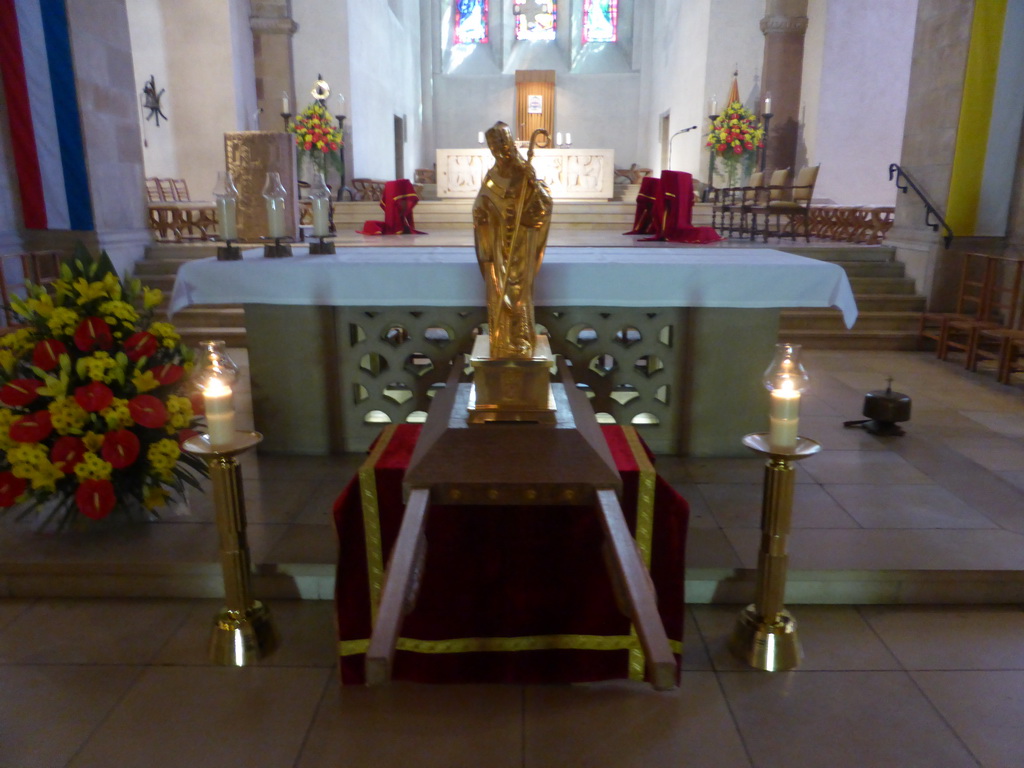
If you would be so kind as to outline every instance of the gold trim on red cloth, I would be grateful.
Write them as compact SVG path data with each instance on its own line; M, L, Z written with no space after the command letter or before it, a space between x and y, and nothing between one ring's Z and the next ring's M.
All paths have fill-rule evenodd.
M639 640L634 636L617 636L565 634L551 635L504 637L480 637L437 640L421 640L402 637L397 640L396 649L410 652L432 654L484 652L510 652L540 650L633 650L639 647ZM369 639L338 641L339 656L366 654L369 644ZM683 644L679 641L670 640L673 652L681 653Z
M640 437L635 428L631 426L622 426L623 434L629 446L638 467L637 515L635 539L645 568L650 571L656 479L656 473L643 445ZM629 656L629 679L642 681L644 679L645 661L644 654L638 643L631 648ZM631 637L636 638L636 626L631 624Z
M397 425L389 425L382 430L380 436L369 455L359 469L359 481L366 547L366 555L368 570L369 598L371 619L375 622L381 596L384 574L384 565L380 524L379 503L375 475L376 465L397 430Z

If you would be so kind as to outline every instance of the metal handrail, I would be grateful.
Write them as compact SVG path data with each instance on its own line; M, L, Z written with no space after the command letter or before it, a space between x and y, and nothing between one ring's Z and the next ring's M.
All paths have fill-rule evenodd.
M896 163L891 163L889 167L889 180L895 180L896 187L906 194L912 188L917 194L925 206L926 210L925 224L938 233L940 225L945 231L943 237L945 248L950 248L954 235L953 231L944 219L938 209L934 206L921 189L917 185L907 171ZM901 178L905 180L904 184L899 183Z

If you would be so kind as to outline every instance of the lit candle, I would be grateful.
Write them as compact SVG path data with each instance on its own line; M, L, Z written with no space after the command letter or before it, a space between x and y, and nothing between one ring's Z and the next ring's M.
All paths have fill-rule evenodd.
M318 237L325 237L329 235L329 215L331 203L328 198L316 197L311 200L312 215L313 219L314 235Z
M237 228L237 203L235 198L224 196L218 196L216 200L218 223L222 239L226 241L238 239Z
M282 91L282 114L290 114L290 104L288 95L287 91Z
M203 390L209 442L213 447L220 447L232 444L235 438L235 418L231 388L227 383L217 378L211 378Z
M571 146L572 142L571 133L566 132L565 137L565 144Z
M561 146L563 143L563 135L561 132L557 132L556 135L556 146Z
M480 131L479 133L478 131L478 143L482 145L485 141L485 137L484 132Z
M764 105L763 114L771 114L772 100L769 93L764 100Z
M718 115L718 107L717 96L713 96L711 100L710 112L708 113L711 115Z
M799 420L800 392L794 388L794 383L790 380L784 380L779 387L771 392L770 422L769 441L772 447L785 451L792 451L796 447Z
M280 238L285 236L285 212L284 199L275 197L266 197L266 201L268 225L268 236L272 238Z

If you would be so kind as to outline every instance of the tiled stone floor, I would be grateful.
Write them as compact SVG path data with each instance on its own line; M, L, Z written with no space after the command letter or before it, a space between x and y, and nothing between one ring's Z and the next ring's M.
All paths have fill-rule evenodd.
M217 544L209 501L201 497L160 523L68 536L37 535L27 524L0 522L0 652L0 767L115 766L373 767L393 766L575 768L654 766L790 768L1020 766L1024 743L1024 611L1013 605L798 605L795 609L806 656L798 671L770 674L750 670L730 657L725 647L736 605L707 605L717 593L690 588L682 681L675 692L659 693L625 682L575 686L419 686L399 683L383 689L339 688L336 672L331 601L272 599L283 645L264 662L244 670L209 666L204 648L217 599L125 599L124 577L139 580L138 594L157 595L168 580L188 594L217 589ZM1024 393L919 353L812 352L807 355L814 386L806 398L801 432L824 443L824 453L800 464L791 547L793 577L807 575L801 602L843 602L845 591L830 581L837 572L923 574L948 573L943 601L1006 602L1019 592L1024 546ZM329 504L361 459L348 456L333 459L245 458L244 465L253 558L261 571L289 568L298 594L327 598L334 547ZM697 575L753 568L758 543L760 459L692 460L660 457L657 466L692 502L688 566ZM883 439L841 428L842 420L858 417L865 391L881 387L887 374L915 403L906 437ZM879 586L878 602L914 601L912 582L897 593ZM106 583L119 598L77 599L59 595L102 594ZM198 564L207 570L180 576Z
M687 766L691 768L864 768L868 766L1017 768L1024 745L1024 612L1018 607L802 606L797 613L806 656L799 670L775 674L750 670L730 656L724 645L737 611L731 606L691 606L688 613L684 669L679 690L661 693L627 682L564 686L469 685L427 686L397 683L385 688L340 687L334 667L332 605L327 601L278 601L272 608L283 639L279 650L258 665L245 668L214 667L205 662L204 647L216 600L128 600L0 599L0 765L12 768L96 767L201 768L230 765L257 768L521 767L530 768Z

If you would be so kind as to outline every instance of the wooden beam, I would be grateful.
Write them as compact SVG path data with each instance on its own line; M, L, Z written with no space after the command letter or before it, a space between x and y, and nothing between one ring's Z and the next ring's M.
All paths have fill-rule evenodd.
M676 687L676 663L657 606L656 594L650 577L640 558L635 542L629 531L617 497L613 489L597 490L602 524L612 555L611 560L616 572L613 576L624 588L626 600L646 657L648 675L654 688L658 690L670 690Z
M411 491L405 509L399 533L391 554L385 577L385 582L376 622L373 627L365 662L366 685L378 685L390 682L396 645L404 616L411 607L413 590L416 582L413 576L421 547L430 495L429 489L418 488Z

